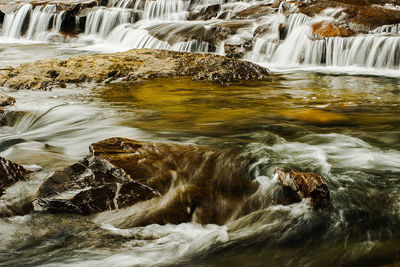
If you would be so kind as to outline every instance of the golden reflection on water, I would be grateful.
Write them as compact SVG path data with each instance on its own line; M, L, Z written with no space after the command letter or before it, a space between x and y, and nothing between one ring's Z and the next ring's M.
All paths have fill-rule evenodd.
M389 81L383 81L376 77L336 76L301 73L299 74L273 74L268 81L245 81L229 85L220 85L207 82L194 82L187 78L171 79L158 79L138 82L130 84L110 84L100 89L99 94L104 102L119 106L121 110L129 112L123 116L125 124L145 129L163 131L178 131L202 133L216 133L225 132L238 127L244 128L273 123L288 123L304 126L322 127L337 126L369 126L377 124L399 124L400 85ZM129 115L133 111L134 116Z

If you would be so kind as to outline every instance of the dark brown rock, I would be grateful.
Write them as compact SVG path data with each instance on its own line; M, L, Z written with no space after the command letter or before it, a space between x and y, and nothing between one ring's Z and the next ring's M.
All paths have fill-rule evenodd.
M22 180L25 180L25 175L29 173L30 172L21 166L13 162L2 157L0 157L0 196L2 196L4 192L5 189L15 183Z
M187 19L190 20L209 20L217 16L220 10L221 10L221 6L220 4L216 4L214 5L210 5L201 9L199 12L194 13L190 13Z
M235 14L234 19L257 19L257 18L278 12L278 9L273 6L273 4L262 4L258 5L253 5L246 9L242 10Z
M150 199L159 195L156 191L140 183L133 180L121 169L115 167L105 160L97 157L87 157L87 158L64 169L55 173L44 182L40 187L38 192L37 199L34 203L35 210L40 211L52 211L75 212L87 215L107 210L122 208Z
M317 207L322 207L327 205L330 199L329 191L327 185L320 175L310 172L299 172L294 170L288 171L277 169L275 173L284 187L290 189L293 193L291 200L295 202L301 199L308 198L310 199L312 204Z

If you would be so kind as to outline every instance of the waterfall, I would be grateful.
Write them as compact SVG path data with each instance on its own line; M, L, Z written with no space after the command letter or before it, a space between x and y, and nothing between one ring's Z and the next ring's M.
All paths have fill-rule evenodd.
M28 4L22 6L11 14L6 14L4 21L3 27L3 31L2 35L6 37L17 39L18 38L22 35L24 30L23 29L26 24L28 19L29 19L29 15L32 9L32 5Z
M176 40L172 43L173 39L166 41L158 39L154 37L144 28L136 28L132 27L128 24L117 26L113 31L112 31L106 40L107 43L114 46L118 46L118 49L123 50L128 50L134 48L141 48L158 49L171 50L185 52L210 52L211 46L209 43L201 41L193 40L186 41Z
M190 1L186 0L161 0L149 1L145 0L145 5L143 14L143 18L151 20L157 19L174 20L184 20L187 16L186 12L189 9ZM135 6L137 9L143 0L139 0Z
M400 33L400 24L395 24L391 25L384 25L375 29L375 30L370 31L371 34L376 33L392 33L392 34L396 33Z
M100 37L104 38L117 26L121 24L132 22L132 14L129 10L121 9L111 8L113 9L98 9L94 11L90 12L87 18L85 28L85 35L97 35Z
M287 20L288 30L288 34L290 34L293 30L301 25L305 24L311 21L311 18L303 14L300 13L296 14L290 14Z
M65 11L57 13L55 5L38 6L33 9L32 5L26 4L21 7L11 14L6 14L3 30L3 36L11 38L17 39L23 36L30 40L35 40L46 41L49 33L53 32L58 33L61 28L62 22L65 16Z

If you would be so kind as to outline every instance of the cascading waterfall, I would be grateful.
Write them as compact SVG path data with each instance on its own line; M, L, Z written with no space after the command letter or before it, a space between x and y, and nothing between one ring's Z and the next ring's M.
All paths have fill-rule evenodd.
M384 25L375 29L375 30L370 31L371 34L376 33L400 33L400 24L394 24L392 25Z
M186 0L157 0L155 1L145 1L145 5L143 18L151 20L155 19L176 20L185 20L186 16L186 12L189 9L190 1ZM138 0L137 5L139 5L142 0Z
M34 40L47 41L48 33L58 33L61 28L62 22L65 16L65 11L57 12L56 5L38 6L33 9L33 5L27 4L22 6L11 14L6 14L3 29L3 36L16 39L23 37L30 40Z
M132 19L132 14L130 11L122 9L100 9L90 12L87 18L85 28L85 35L97 35L100 37L104 38L117 26L121 24L133 22Z
M24 26L26 25L28 18L29 20L29 15L32 9L32 5L28 4L22 6L22 7L10 14L6 14L4 21L3 30L2 35L6 37L16 39L22 36Z
M113 30L110 34L105 41L111 45L118 45L118 49L122 50L126 50L134 48L164 49L168 50L172 50L184 52L209 52L211 47L209 43L195 40L191 40L187 41L177 40L173 42L175 35L171 34L171 42L161 40L154 37L148 32L147 27L141 28L136 28L129 24L119 25L115 30ZM181 29L186 25L177 24L175 30Z
M340 22L346 16L342 8L327 8L312 18L299 12L297 5L292 2L281 2L275 12L254 20L250 20L247 26L242 26L246 20L234 18L236 13L261 4L257 1L249 0L240 1L206 0L109 0L107 7L99 7L92 9L86 17L84 32L81 37L95 44L101 44L116 51L123 51L135 48L143 48L166 49L191 52L217 52L224 55L224 44L233 46L251 42L252 46L245 56L245 59L265 64L273 64L279 67L304 65L321 66L354 66L372 68L399 69L400 35L400 24L386 25L377 28L366 34L349 37L318 37L311 31L311 24L319 22ZM64 11L59 12L55 5L35 6L26 3L5 16L1 35L7 38L32 40L48 42L52 34L59 33L66 14ZM197 12L213 12L213 19L205 21L188 21L189 15ZM206 11L210 5L220 5L216 11L212 9ZM264 28L260 35L254 31L260 26ZM274 1L264 1L262 5L274 5ZM221 36L212 36L219 31L223 31ZM235 30L235 23L239 23L238 30ZM228 30L224 29L223 24L227 24ZM224 31L228 31L224 41ZM231 25L234 30L229 33Z

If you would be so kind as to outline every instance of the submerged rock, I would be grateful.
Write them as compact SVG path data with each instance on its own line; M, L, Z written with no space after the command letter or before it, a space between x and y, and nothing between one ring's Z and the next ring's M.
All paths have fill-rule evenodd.
M315 173L309 172L300 172L292 170L288 171L277 169L275 172L283 186L291 190L294 195L291 196L291 200L295 202L305 198L311 199L311 203L315 206L319 207L327 205L330 199L329 191L326 183L321 176Z
M63 170L56 172L43 183L38 190L37 199L34 203L34 207L36 211L56 211L75 212L83 214L90 214L113 209L123 208L154 197L159 195L156 191L144 185L133 180L121 169L115 167L105 160L97 157L89 157L68 167Z
M0 106L3 106L14 105L15 101L16 101L15 98L12 97L0 92Z
M269 73L268 69L252 63L238 60L216 55L185 53L161 50L139 49L135 49L121 53L78 56L74 56L66 60L53 59L43 60L32 63L23 64L18 67L2 70L0 73L0 85L18 89L48 89L55 86L62 86L66 83L78 83L88 81L95 81L99 82L120 79L128 80L147 79L161 77L192 77L194 81L205 80L220 83L227 83L237 80L260 79L266 78Z
M4 192L5 189L15 183L22 180L25 180L25 175L29 173L30 172L23 167L13 162L2 157L0 157L0 196L2 196Z

